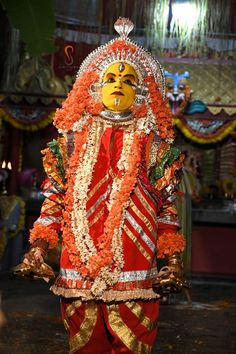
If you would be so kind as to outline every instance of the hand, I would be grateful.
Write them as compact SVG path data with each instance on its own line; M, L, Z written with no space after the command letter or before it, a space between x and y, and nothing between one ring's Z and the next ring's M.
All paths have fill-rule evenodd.
M44 258L46 254L47 244L43 244L41 243L39 247L39 242L36 241L32 246L29 251L29 252L24 255L23 262L16 266L13 270L14 274L19 276L24 277L35 279L43 278L45 281L49 281L49 279L54 277L55 276L53 271L51 267L44 262ZM40 247L40 246L44 246L45 247Z
M183 264L181 258L179 254L174 254L168 258L168 265L161 268L160 272L158 273L158 277L156 282L153 285L154 291L158 293L162 296L172 293L177 293L181 292L183 288L189 288L190 286L186 280L185 279L183 268Z
M39 269L44 262L45 252L44 250L39 247L32 247L29 251L29 252L25 254L23 259L23 263L30 267L34 269Z

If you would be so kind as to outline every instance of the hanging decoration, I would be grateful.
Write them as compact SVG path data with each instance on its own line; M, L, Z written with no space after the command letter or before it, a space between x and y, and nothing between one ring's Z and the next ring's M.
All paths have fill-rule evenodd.
M36 131L45 127L51 123L53 119L55 111L49 111L41 108L29 107L26 108L18 106L19 107L13 106L9 106L6 108L0 108L0 118L8 122L16 128L18 129L30 131Z
M193 118L184 116L180 118L174 118L173 122L176 127L182 132L184 136L191 140L200 144L209 144L218 142L222 140L232 133L236 127L236 120L213 119Z
M215 143L225 138L232 133L236 126L236 121L234 118L236 115L236 106L231 105L213 104L206 104L200 100L192 100L192 92L188 79L191 75L186 71L182 73L165 71L166 83L166 95L169 100L169 104L174 118L173 123L182 133L186 137L191 140L200 144L204 144ZM208 82L204 79L204 85L200 86L206 95L205 86L208 86Z

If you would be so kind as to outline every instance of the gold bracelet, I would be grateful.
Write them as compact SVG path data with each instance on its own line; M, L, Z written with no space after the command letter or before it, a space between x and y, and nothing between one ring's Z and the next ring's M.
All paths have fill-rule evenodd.
M182 260L180 256L180 254L176 253L172 255L168 258L168 265L179 265L183 266L183 264Z
M36 253L38 251L43 255L41 256L45 256L46 252L44 249L38 246L34 247L32 247L30 248L30 252L33 251L31 252Z

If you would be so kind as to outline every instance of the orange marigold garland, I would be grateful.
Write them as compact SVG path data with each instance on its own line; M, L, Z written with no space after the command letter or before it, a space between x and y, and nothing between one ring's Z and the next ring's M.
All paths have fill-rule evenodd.
M173 230L174 231L169 231L161 233L158 238L157 243L158 258L164 258L173 254L177 252L182 253L185 247L185 240L183 235Z
M95 115L99 114L102 110L103 106L101 102L96 102L89 93L89 89L92 84L98 81L99 78L97 73L93 72L84 74L82 78L75 81L73 88L69 93L67 98L64 102L61 109L57 109L54 119L54 125L59 129L66 130L72 129L74 123L78 122L81 118L86 112Z
M158 130L158 132L161 138L166 140L169 139L173 139L175 135L173 128L172 121L172 115L170 109L168 108L168 104L166 100L163 100L163 98L153 77L149 76L148 75L145 79L146 84L147 84L150 96L150 106L154 115L155 115L156 119L156 123Z
M30 232L30 236L29 240L31 244L38 239L41 239L47 241L49 250L57 247L59 239L57 231L49 226L46 226L42 224L35 222L34 225L33 229Z
M83 130L82 134L76 135L75 150L70 160L70 175L67 176L68 182L68 189L65 200L66 209L63 216L64 220L63 229L64 240L67 246L70 260L77 270L84 276L88 275L92 278L95 278L103 267L110 266L113 261L112 239L115 232L120 226L122 216L131 192L133 189L136 182L138 172L141 159L141 150L143 135L141 132L135 135L130 154L128 159L129 163L129 167L125 174L120 190L117 193L113 203L108 217L104 226L104 233L98 239L98 252L90 257L88 264L83 264L78 250L76 246L73 232L71 226L71 215L73 208L73 192L75 180L74 172L78 164L78 157L85 147L85 143L88 135L88 126Z
M112 265L113 253L111 248L112 240L115 230L120 227L122 216L131 192L133 189L136 182L138 172L141 159L141 142L143 138L143 134L137 134L134 136L134 140L129 157L129 168L126 172L120 189L116 194L115 202L113 203L108 217L106 221L105 220L104 234L99 237L98 242L99 252L95 255L90 258L89 264L89 268L90 274L93 278L96 277L102 267Z

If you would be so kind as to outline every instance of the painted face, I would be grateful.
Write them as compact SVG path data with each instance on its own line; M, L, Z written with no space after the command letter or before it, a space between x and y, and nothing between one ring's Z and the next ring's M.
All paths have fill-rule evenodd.
M110 65L105 72L103 79L102 94L102 101L105 107L110 110L115 111L125 111L129 109L134 102L135 94L135 88L138 84L138 77L136 72L132 66L128 64L120 62Z

